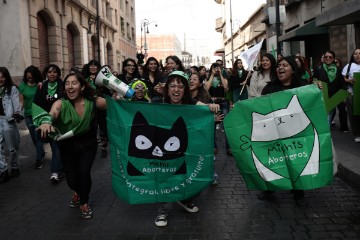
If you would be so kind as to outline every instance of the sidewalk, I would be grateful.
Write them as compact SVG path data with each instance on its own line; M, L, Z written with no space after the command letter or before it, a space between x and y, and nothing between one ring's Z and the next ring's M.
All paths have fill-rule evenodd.
M339 163L338 170L338 176L345 180L348 183L359 189L360 189L360 143L355 143L354 138L351 132L345 133L340 132L338 125L331 127L331 132L334 145L336 150L338 162Z

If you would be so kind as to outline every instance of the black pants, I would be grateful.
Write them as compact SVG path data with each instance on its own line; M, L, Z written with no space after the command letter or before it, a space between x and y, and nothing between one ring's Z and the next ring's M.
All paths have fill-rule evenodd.
M69 145L61 144L61 140L59 143L60 153L61 158L63 162L63 166L65 171L68 186L80 196L80 202L82 205L88 202L90 190L92 185L91 174L91 170L96 153L97 149L96 143L90 148L85 151L74 151Z

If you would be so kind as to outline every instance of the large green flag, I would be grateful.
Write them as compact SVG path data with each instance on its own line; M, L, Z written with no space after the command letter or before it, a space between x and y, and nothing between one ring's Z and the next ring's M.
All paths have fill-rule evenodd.
M107 119L112 165L112 177L113 189L118 196L130 204L165 202L172 202L187 199L199 193L210 184L213 179L214 162L214 116L206 106L160 104L139 102L117 101L107 98Z
M321 91L314 84L304 87L292 89L238 102L224 120L226 135L240 171L249 189L267 190L294 189L312 189L331 184L333 179L332 144L327 116Z

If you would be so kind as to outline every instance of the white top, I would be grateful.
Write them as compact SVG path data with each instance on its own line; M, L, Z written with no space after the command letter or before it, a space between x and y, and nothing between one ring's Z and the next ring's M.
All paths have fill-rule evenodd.
M353 77L353 73L356 72L360 72L360 64L352 63L349 71L349 78L352 79ZM342 73L342 75L345 76L347 72L348 66L350 64L348 64L343 68Z
M262 91L265 86L271 81L269 72L266 73L265 72L263 76L260 72L256 71L252 74L252 76L250 81L250 85L248 89L248 97L250 98L257 97L261 96Z

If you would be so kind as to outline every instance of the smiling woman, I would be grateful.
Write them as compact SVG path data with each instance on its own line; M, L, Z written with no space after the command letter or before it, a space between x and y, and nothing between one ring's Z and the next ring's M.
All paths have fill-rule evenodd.
M97 136L96 113L96 108L105 109L106 105L105 99L98 97L94 98L94 90L85 80L82 76L75 73L71 73L65 77L63 85L65 92L63 99L58 100L53 104L49 113L50 116L46 122L39 120L41 124L38 129L39 129L43 138L52 132L54 132L56 127L60 134L56 136L67 179L68 186L74 191L72 199L70 203L70 207L80 207L81 215L84 219L92 218L93 213L88 204L89 195L91 187L91 169L97 150Z

